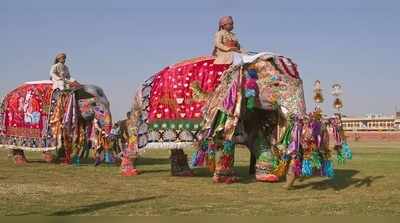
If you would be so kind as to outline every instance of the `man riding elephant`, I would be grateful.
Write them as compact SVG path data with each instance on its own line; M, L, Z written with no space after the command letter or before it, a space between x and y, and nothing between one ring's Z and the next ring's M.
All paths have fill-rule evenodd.
M233 170L235 145L239 143L247 146L251 152L252 162L250 172L254 173L257 181L268 182L277 181L279 177L286 174L288 166L286 161L281 159L286 151L275 148L292 117L305 115L305 106L302 81L297 70L297 66L290 58L267 52L252 54L243 54L237 40L231 32L233 28L233 20L229 17L224 17L220 22L220 30L216 35L214 50L215 57L206 56L189 59L167 67L149 78L141 87L135 95L132 110L132 114L129 122L130 136L127 154L134 154L134 160L141 150L157 148L162 149L171 149L171 171L173 176L190 176L191 172L183 149L193 147L198 149L192 158L192 166L202 166L207 165L214 172L213 181L220 183L232 183L238 180ZM130 172L136 173L135 166L130 165Z
M12 149L16 163L26 163L24 151L40 151L44 153L44 157L46 161L51 161L53 157L52 151L57 150L59 158L63 159L65 163L74 163L79 164L79 159L88 155L87 150L90 146L98 152L105 150L107 152L109 144L107 137L111 128L111 116L108 99L101 88L91 85L81 85L70 77L69 69L65 64L66 55L62 53L57 55L50 72L51 81L41 81L27 82L12 91L6 96L2 102L0 112L0 143L11 149Z

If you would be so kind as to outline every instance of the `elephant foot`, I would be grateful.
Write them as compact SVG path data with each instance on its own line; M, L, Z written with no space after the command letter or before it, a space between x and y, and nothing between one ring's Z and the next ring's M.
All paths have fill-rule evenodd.
M234 176L222 176L214 175L213 178L213 182L216 183L223 183L230 184L239 182L241 180L238 177Z
M121 175L124 176L135 176L141 174L141 171L140 171L134 167L133 162L129 157L122 157L121 164Z
M141 174L141 171L137 170L139 169L133 168L132 169L122 170L121 175L124 176L135 176Z
M112 153L108 151L109 152L105 152L104 157L104 162L107 164L114 164L115 162L115 158Z
M74 155L72 159L72 163L76 166L80 166L80 157L78 155Z
M171 152L170 161L171 159L171 175L174 176L182 176L187 177L194 176L194 175L188 164L187 157L187 156L182 149L172 149Z
M14 160L16 165L23 165L27 163L27 161L24 155L17 154L19 155L14 155Z
M95 163L94 166L96 166L100 165L102 161L101 161L100 157L96 157L95 159Z
M65 155L63 160L61 164L64 165L68 165L72 164L71 153L71 151L67 150L69 151L64 151L64 153Z
M44 160L48 163L52 163L54 159L52 152L48 151L47 151L43 153L43 160Z
M277 182L279 181L279 177L275 176L277 175L271 174L263 174L259 175L256 175L256 181L259 182L271 182L269 183Z

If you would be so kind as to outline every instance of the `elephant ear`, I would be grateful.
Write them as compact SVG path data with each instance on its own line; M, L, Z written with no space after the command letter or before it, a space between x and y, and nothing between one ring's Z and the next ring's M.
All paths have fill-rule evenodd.
M86 99L93 98L96 96L88 92L83 88L78 88L80 89L75 90L75 94L78 100L79 99Z
M104 92L100 87L93 85L83 85L82 90L82 97L90 98L94 98L100 103L106 106L107 107L109 107L109 102Z
M91 120L94 118L95 114L95 112L93 108L95 106L96 102L93 98L91 99L80 99L78 103L79 103L79 107L82 118L86 120Z

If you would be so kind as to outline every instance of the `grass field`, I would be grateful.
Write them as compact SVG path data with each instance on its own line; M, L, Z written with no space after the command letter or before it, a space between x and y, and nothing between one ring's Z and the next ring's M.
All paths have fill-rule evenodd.
M207 169L195 169L196 177L186 178L170 177L169 151L147 151L137 166L144 171L143 175L132 177L120 177L119 167L102 165L98 167L88 164L78 167L41 163L39 154L31 153L27 155L32 162L24 166L15 166L4 150L0 151L0 215L400 215L400 143L351 143L354 154L353 160L337 168L336 175L333 179L315 177L296 181L294 189L287 191L281 188L283 183L268 184L255 182L247 174L249 155L246 149L237 149L236 168L242 179L241 183L228 185L222 184L213 184Z

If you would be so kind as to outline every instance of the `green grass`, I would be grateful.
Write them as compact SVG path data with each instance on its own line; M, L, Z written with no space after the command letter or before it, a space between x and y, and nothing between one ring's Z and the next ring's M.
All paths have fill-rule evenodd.
M236 168L242 179L241 183L228 185L212 183L211 173L204 169L195 169L196 177L184 178L170 176L169 152L157 150L146 152L137 167L145 172L141 175L133 177L121 177L118 166L103 166L95 167L91 164L86 164L79 167L40 163L40 154L34 153L26 154L32 162L24 166L15 166L4 150L0 151L0 215L219 215L361 215L400 215L400 143L351 143L354 154L353 160L337 168L335 178L330 179L315 177L296 181L294 189L287 191L281 188L284 182L272 184L255 182L247 175L249 159L248 151L242 148L237 149Z

